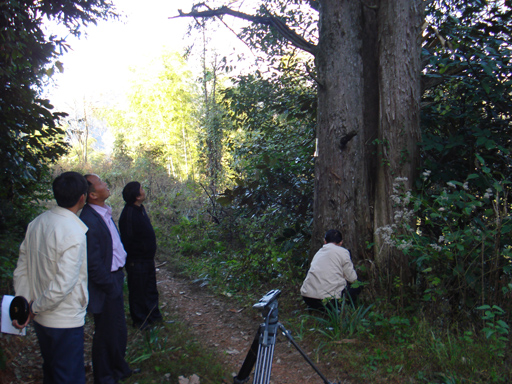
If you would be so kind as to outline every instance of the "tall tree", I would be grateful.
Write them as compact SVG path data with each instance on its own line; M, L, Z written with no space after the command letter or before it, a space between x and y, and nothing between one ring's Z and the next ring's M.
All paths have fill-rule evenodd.
M197 152L196 127L194 98L196 93L191 78L191 74L183 58L177 53L164 52L160 57L144 67L134 69L134 79L128 97L128 106L119 106L106 113L109 124L116 132L116 136L124 136L129 155L135 160L149 153L159 165L167 166L169 175L182 180L194 177L195 164L197 160Z
M380 243L374 233L374 229L391 223L394 215L389 197L392 193L393 180L397 177L407 178L409 187L415 176L418 160L419 122L421 25L423 21L424 5L421 0L375 0L371 1L333 0L309 0L310 8L317 11L318 44L313 36L307 40L299 31L283 2L263 1L255 15L223 7L215 9L194 8L189 14L181 12L180 16L209 17L228 15L244 19L267 28L258 34L263 39L267 38L262 32L285 39L294 46L314 55L318 93L317 137L318 144L315 171L314 224L311 251L315 252L319 248L324 232L330 228L341 228L344 234L346 246L352 250L356 260L367 254L367 243ZM407 272L407 263L403 260L395 261L391 254L374 252L379 266ZM300 10L295 15L300 18Z
M112 2L108 0L78 1L67 0L15 1L8 0L0 2L0 39L2 43L0 51L0 183L3 187L0 193L0 204L8 204L34 198L34 190L38 190L40 181L45 174L46 165L55 160L67 150L64 140L64 131L58 127L59 119L65 114L52 111L53 107L48 100L41 97L41 89L55 68L63 69L57 59L60 54L68 48L63 38L52 34L46 34L43 25L45 21L50 20L64 26L65 33L80 34L83 26L115 15Z
M203 74L201 83L203 101L201 105L200 116L200 124L202 132L199 138L200 152L201 161L208 184L211 195L216 198L218 194L218 188L221 182L222 170L222 157L223 147L222 143L224 126L222 117L223 111L218 102L218 89L220 88L219 73L224 65L217 52L208 52L208 43L211 38L206 35L208 31L206 22L204 21L199 25L202 36L202 45L201 61Z

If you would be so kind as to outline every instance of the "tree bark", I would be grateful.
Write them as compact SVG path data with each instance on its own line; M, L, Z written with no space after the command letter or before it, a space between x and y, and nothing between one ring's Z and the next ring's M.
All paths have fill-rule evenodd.
M374 178L377 164L371 144L377 137L378 122L377 39L376 11L363 5L360 1L344 0L321 0L320 5L319 39L316 62L319 79L317 135L318 147L315 170L314 226L312 236L311 256L321 247L325 232L330 229L340 229L343 235L345 247L351 251L354 259L363 258L367 252L365 244L373 240L373 222Z
M388 249L371 254L366 245L370 243L377 244L373 249L381 250L382 240L374 235L376 228L393 224L394 212L390 197L393 192L393 182L396 177L408 178L407 186L411 187L417 172L418 163L420 79L420 40L423 12L421 0L384 0L378 1L320 0L319 40L316 61L319 77L317 134L318 142L318 156L315 163L315 198L311 256L320 248L324 233L331 228L341 229L344 239L344 246L352 251L352 256L356 262L361 259L373 259L380 271L399 271L407 275L408 263Z
M423 22L424 9L421 0L397 0L389 1L382 0L379 7L378 18L379 53L379 114L378 173L376 179L374 230L392 224L397 208L393 207L390 197L393 193L393 184L397 178L402 178L406 190L412 190L419 166L419 151L418 144L421 139L419 123L420 104L421 42L421 26ZM395 276L400 276L401 282L406 283L410 281L409 264L403 253L384 245L381 238L375 236L376 251L375 258L376 265L387 271L390 279Z

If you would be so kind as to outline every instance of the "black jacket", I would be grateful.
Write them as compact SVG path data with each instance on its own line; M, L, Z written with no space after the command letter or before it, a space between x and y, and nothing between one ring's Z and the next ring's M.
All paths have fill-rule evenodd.
M135 261L150 260L154 259L157 247L155 233L148 216L143 205L139 206L132 204L126 204L120 216L119 223L120 234L122 242L127 253L127 261Z

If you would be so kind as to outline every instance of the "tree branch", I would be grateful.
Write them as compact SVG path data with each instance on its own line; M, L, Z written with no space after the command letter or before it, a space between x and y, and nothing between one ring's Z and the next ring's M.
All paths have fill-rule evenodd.
M182 10L178 10L179 16L169 17L169 19L180 17L199 17L204 18L228 15L245 20L249 21L256 24L266 25L275 28L279 33L279 34L296 47L309 53L315 56L316 52L317 46L304 39L304 38L288 27L283 21L276 17L266 17L251 15L236 11L224 6L217 9L211 9L203 11L193 11L185 14Z
M458 66L447 71L442 75L438 77L430 77L422 76L421 83L421 95L427 90L431 88L441 84L451 77L459 74L466 70L468 67Z

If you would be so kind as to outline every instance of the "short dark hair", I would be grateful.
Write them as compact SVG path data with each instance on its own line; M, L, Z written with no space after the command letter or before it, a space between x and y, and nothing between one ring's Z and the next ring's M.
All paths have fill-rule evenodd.
M136 202L137 197L140 196L140 191L141 185L140 183L136 181L132 181L132 182L127 183L123 190L122 193L124 201L128 204L132 204Z
M65 172L54 179L52 186L55 199L57 202L58 206L65 208L71 208L77 203L82 195L87 194L88 188L88 183L84 176L79 173L70 171L71 172Z
M92 176L94 174L85 174L84 177L86 180L88 186L87 195L87 202L89 202L90 194L93 192L95 192L95 189L92 183L88 180L88 176Z
M326 243L335 243L337 244L341 242L342 240L342 235L340 231L339 230L331 229L332 230L328 230L325 235L325 239Z

